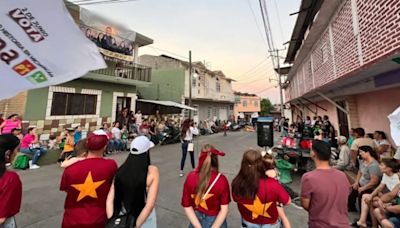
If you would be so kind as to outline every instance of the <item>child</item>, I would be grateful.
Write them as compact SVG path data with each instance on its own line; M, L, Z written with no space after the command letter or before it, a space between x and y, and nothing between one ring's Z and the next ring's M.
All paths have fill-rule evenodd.
M76 128L75 126L74 141L75 142L79 142L82 138L82 130L81 126L77 126Z
M61 167L64 168L68 167L77 162L86 159L88 151L86 145L87 141L86 138L85 138L76 143L74 149L75 157L68 157L61 163Z
M129 133L126 126L123 126L122 130L121 131L121 136L122 146L122 150L125 151L127 146Z
M274 178L278 180L278 171L276 170L275 161L272 156L271 153L272 152L261 151L263 162L267 167L274 167L271 169L265 171L266 175L270 178ZM283 227L286 228L291 228L291 225L288 219L282 206L283 205L278 205L277 209L278 211L279 218L281 219Z
M75 130L71 128L70 128L68 129L67 130L67 134L64 146L64 148L61 154L60 155L59 162L63 162L66 158L70 156L74 150L74 132Z
M49 150L56 149L57 143L57 137L53 134L52 134L49 136L49 140L47 146L48 144L48 148Z

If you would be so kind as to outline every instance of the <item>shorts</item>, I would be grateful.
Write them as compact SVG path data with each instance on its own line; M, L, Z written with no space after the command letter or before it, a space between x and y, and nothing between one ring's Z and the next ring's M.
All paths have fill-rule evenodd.
M391 223L392 223L395 228L396 228L400 227L400 215L398 214L391 213L387 213L386 216Z

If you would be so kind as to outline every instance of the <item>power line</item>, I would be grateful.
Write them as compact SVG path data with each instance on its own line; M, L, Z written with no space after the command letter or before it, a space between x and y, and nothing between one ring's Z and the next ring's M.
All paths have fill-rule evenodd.
M250 72L255 72L255 70L262 66L264 65L262 64L265 64L269 57L265 59L264 58L261 62L257 63L254 67L252 67L248 70L240 75L241 76L235 77L235 79L239 80L238 79L247 77Z
M177 57L182 58L186 60L190 59L186 56L179 54L163 49L153 46L147 46L147 47L157 50L168 53L169 54L173 55Z
M77 1L69 1L72 3L78 5L95 5L102 4L117 3L121 3L135 1L139 1L137 0L79 0Z
M278 24L280 32L281 38L281 40L284 40L284 36L281 22L280 15L277 2L278 1L274 0L275 8L275 10L277 14Z
M265 43L264 44L267 49L268 49L267 45L265 44L267 44L264 36L262 33L258 23L257 18L253 9L251 5L251 4L250 0L247 0L248 5L252 13L255 24L260 35L262 39Z

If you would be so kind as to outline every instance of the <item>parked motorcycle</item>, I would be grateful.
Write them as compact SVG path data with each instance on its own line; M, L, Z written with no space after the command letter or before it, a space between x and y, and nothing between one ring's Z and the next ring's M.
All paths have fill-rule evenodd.
M277 158L283 159L287 160L295 166L295 170L298 170L302 172L307 172L313 170L315 165L311 158L310 154L311 150L312 139L308 138L303 138L301 134L297 134L287 137L282 137L282 145L278 146L273 149L277 154Z
M169 127L161 134L162 136L160 140L160 144L162 145L171 144L179 143L181 141L180 138L180 130L177 128L170 126L172 127Z

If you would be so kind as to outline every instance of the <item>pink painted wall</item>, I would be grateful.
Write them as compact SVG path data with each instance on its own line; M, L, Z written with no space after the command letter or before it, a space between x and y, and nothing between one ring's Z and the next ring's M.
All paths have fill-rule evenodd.
M379 91L362 94L356 96L358 108L360 127L363 127L367 133L372 132L376 130L381 130L385 132L390 140L390 124L387 116L400 106L400 88L398 87L396 88Z

